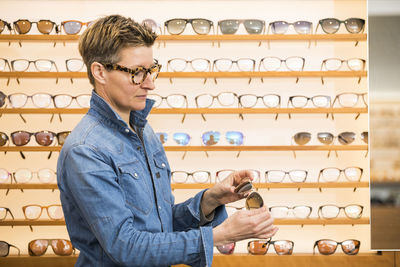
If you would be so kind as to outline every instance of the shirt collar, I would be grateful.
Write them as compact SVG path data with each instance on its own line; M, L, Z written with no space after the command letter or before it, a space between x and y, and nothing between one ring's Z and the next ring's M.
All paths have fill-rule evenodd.
M122 119L118 113L114 111L114 109L100 96L93 89L90 104L90 109L92 109L99 113L103 117L115 122L122 122L126 126L126 122L122 120ZM129 123L136 126L140 127L144 127L147 122L147 117L151 110L155 102L154 100L150 99L146 99L146 105L143 110L135 111L131 111L130 114Z

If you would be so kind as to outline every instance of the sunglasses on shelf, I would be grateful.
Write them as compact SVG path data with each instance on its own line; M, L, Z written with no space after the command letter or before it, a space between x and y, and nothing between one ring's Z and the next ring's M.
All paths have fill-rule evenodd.
M343 21L335 18L327 18L323 19L320 19L315 32L316 33L319 26L321 26L322 30L326 33L328 34L332 34L337 33L342 23L344 24L347 31L352 34L356 34L364 31L365 21L364 19L358 18L349 18Z
M0 132L0 146L4 146L8 143L9 139L9 138L4 132Z
M154 64L148 68L142 67L138 67L134 69L132 69L122 66L118 64L108 63L103 64L104 67L110 71L112 70L116 70L124 72L131 74L132 83L136 85L140 85L145 81L149 74L151 79L154 82L157 78L161 69L162 65L158 64L158 60L155 60Z
M281 255L291 255L293 251L294 243L293 241L287 240L276 240L272 241L271 239L267 240L257 240L248 242L248 244L247 248L249 253L253 255L265 255L268 251L270 244L274 247L276 254Z
M4 106L6 102L7 96L8 95L6 95L2 92L0 90L0 108Z
M218 143L221 137L221 133L217 131L208 131L202 134L202 141L203 145L208 146L214 145ZM229 131L225 133L226 141L231 145L242 145L244 137L243 133L236 131Z
M214 34L214 29L213 22L207 19L200 18L188 19L178 18L174 18L176 19L172 19L165 21L164 26L164 32L166 32L165 29L172 35L178 35L184 32L185 29L187 24L190 23L192 26L192 28L196 34L203 35L209 34L209 33L212 27L213 31Z
M1 220L5 220L5 217L6 219L8 212L12 218L13 221L14 219L14 217L10 209L6 207L0 207L0 222Z
M27 205L22 207L23 212L26 219L31 220L38 220L41 215L44 209L47 211L47 214L50 219L55 220L59 220L64 219L64 215L63 213L62 206L58 204L54 204L54 205L45 206L37 205Z
M11 24L5 21L0 19L0 34L6 29L8 29L9 32L11 32L12 28L11 29Z
M325 145L332 145L335 138L337 138L340 144L343 145L348 145L352 143L355 139L356 134L353 132L343 132L338 135L339 136L335 136L331 133L327 132L319 132L321 133L317 133L317 137L320 142ZM308 143L311 139L311 133L305 132L298 132L300 133L296 133L293 137L292 140L294 140L297 145L304 145ZM365 142L368 140L365 138L366 132L363 132L361 139Z
M319 217L325 219L332 219L337 218L342 208L344 212L347 217L351 219L357 219L361 218L363 210L363 206L355 204L351 204L344 207L340 207L336 205L324 205L319 207L318 212Z
M227 20L222 20L218 21L218 26L217 31L218 29L220 30L222 34L234 34L238 31L240 24L244 24L243 25L245 29L248 34L263 34L265 31L265 21L256 19L245 19L241 20L237 19L225 19Z
M190 135L186 133L182 133L178 132L172 135L173 139L177 145L185 146L188 145L191 139ZM156 134L160 141L163 145L168 141L168 134L164 132L157 132Z
M334 254L338 246L339 245L340 245L344 253L348 255L355 255L359 252L360 244L360 240L350 239L340 242L339 242L329 239L316 240L313 249L313 254L315 254L315 248L317 247L320 254L325 255L329 255Z
M11 139L14 145L19 146L23 146L29 143L31 136L35 136L35 139L38 144L42 146L48 146L52 144L56 135L54 132L48 131L41 131L34 133L29 132L25 131L16 131L10 134L11 138Z
M363 173L363 169L359 167L355 167L351 166L353 167L349 167L342 169L340 169L335 167L331 167L325 168L320 170L318 178L318 182L322 181L323 182L336 182L339 180L341 173L343 173L346 179L351 182L356 182L360 181Z
M30 256L41 256L45 254L49 245L52 247L53 251L56 255L63 256L68 256L72 254L75 254L75 249L72 244L71 241L64 239L36 239L31 241L30 241L28 245L28 252Z
M312 211L312 207L308 206L300 205L291 207L285 206L273 206L269 207L269 212L270 210L271 216L275 219L280 219L287 218L289 215L289 211L292 211L292 214L297 218L304 219L309 218L310 215Z
M4 241L0 241L0 257L5 257L9 255L10 247L12 247L18 250L18 256L20 256L20 252L19 248L15 246Z
M229 255L233 253L235 248L236 243L234 241L233 243L229 243L224 245L216 246L217 250L222 254Z
M273 34L285 34L288 30L290 25L292 25L296 33L301 34L312 34L312 22L306 21L298 21L291 23L284 21L276 21L269 23L268 31L267 33L268 35L270 28Z
M171 174L172 181L175 183L186 183L187 181L190 176L192 177L194 182L199 183L210 183L211 181L211 173L208 171L197 171L193 172L179 171L172 171Z
M19 34L24 34L28 33L31 29L32 28L32 24L36 24L38 31L43 34L50 34L54 27L57 34L59 32L58 27L53 21L49 20L30 21L26 19L21 19L14 22L13 23L15 31Z
M287 175L291 181L295 183L300 183L305 182L308 175L308 172L304 170L293 170L289 171L275 170L269 170L265 172L265 177L267 182L270 183L280 183L284 180Z
M94 21L87 22L83 22L76 20L67 20L69 21L65 21L61 22L61 26L64 30L65 33L69 35L74 35L79 34L83 26L85 26L90 27L93 22Z

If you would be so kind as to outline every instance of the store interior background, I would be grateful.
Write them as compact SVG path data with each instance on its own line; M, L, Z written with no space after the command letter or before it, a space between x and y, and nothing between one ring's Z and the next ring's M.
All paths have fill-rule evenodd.
M368 4L369 24L369 65L370 69L369 80L370 104L370 131L371 140L370 144L371 158L371 248L380 250L400 249L400 193L400 118L400 32L400 1L386 1L370 0Z
M287 0L283 1L2 1L2 19L11 22L24 18L31 20L48 19L58 23L64 20L76 19L85 22L110 14L119 14L131 17L139 22L147 18L152 18L160 24L171 18L206 18L213 21L215 28L218 20L233 18L256 18L265 20L267 24L276 20L285 20L292 22L299 20L312 21L314 31L319 19L333 17L341 19L356 17L367 19L367 0L338 1ZM237 115L206 115L207 121L203 121L200 115L187 115L184 123L180 123L183 115L150 115L149 121L156 132L188 132L192 138L191 145L201 145L200 138L202 133L209 130L218 130L223 134L230 129L244 132L246 145L290 145L292 135L304 131L312 133L311 145L319 145L315 135L319 132L330 132L335 135L349 130L358 134L354 144L361 145L360 133L368 130L368 115L363 113L356 121L353 114L337 114L334 120L328 119L322 114L294 114L290 120L284 113L275 122L273 114L244 115L245 119L241 121ZM306 58L305 70L319 71L323 59L334 57L345 59L357 57L367 59L367 42L361 42L356 46L351 42L322 41L309 47L308 41L297 41L291 42L273 41L269 50L265 40L259 48L258 41L222 42L220 48L207 41L195 42L167 42L165 48L163 43L154 45L154 57L159 59L165 72L168 59L179 57L187 59L202 58L215 59L225 57L235 60L242 57L249 57L258 60L267 56L276 56L283 59L292 56L301 56ZM304 169L309 171L308 181L316 181L320 169L333 166L343 169L350 166L358 166L365 170L361 181L369 181L369 158L364 156L366 151L340 151L337 159L332 152L328 159L326 151L310 151L298 152L295 160L291 151L275 152L244 152L236 159L236 152L209 152L208 159L204 152L188 152L183 161L181 152L166 152L172 169L191 172L201 170L211 171L214 180L216 170L232 168L236 169L247 168L260 170L263 178L265 170L278 169L283 170ZM347 78L326 78L323 86L319 78L301 78L296 85L295 78L265 78L263 83L255 77L249 85L247 78L231 79L221 78L216 85L211 78L203 85L203 79L173 79L172 85L168 79L157 79L155 93L164 96L175 93L187 94L190 107L195 107L194 96L204 93L217 94L228 90L238 94L253 93L259 95L274 93L282 96L282 107L286 107L288 96L299 94L309 96L326 94L332 97L343 92L368 92L367 78L362 78L360 84L357 77ZM316 189L259 189L267 205L308 205L313 207L312 218L316 218L318 206L332 203L340 206L359 204L364 206L363 217L370 217L370 201L369 188L345 189L331 188L320 191ZM370 224L351 225L281 225L274 239L287 239L295 242L294 253L312 253L314 242L319 239L328 238L338 241L357 239L361 241L361 252L370 252ZM54 48L52 42L23 42L21 47L15 42L0 42L0 57L10 60L24 58L32 60L46 58L54 60L60 71L65 71L65 59L80 57L76 42L58 42ZM0 80L0 90L7 94L23 92L29 95L39 92L54 94L65 93L76 95L91 92L91 87L87 79L75 79L72 85L69 79L62 79L56 84L54 79L24 79L18 85L14 78L7 87L5 78ZM63 115L62 123L56 118L50 123L50 115L24 115L28 123L23 122L18 115L5 114L0 118L1 130L8 134L18 130L36 131L49 130L56 132L72 130L83 115ZM41 238L69 238L65 226L33 226L33 232L26 226L1 226L0 231L1 239L19 247L24 255L28 254L27 245L30 240ZM21 207L30 204L48 205L59 203L59 191L43 190L11 190L8 196L3 189L0 195L1 206L10 208L16 218L24 218ZM36 171L41 168L51 168L55 170L58 153L54 153L49 161L47 152L26 152L24 161L17 152L0 153L0 167L12 172L23 167ZM175 189L176 203L186 200L200 190ZM247 253L247 240L237 243L235 253ZM194 34L189 24L183 34ZM342 24L339 33L348 33ZM38 34L35 25L29 34ZM238 34L246 34L241 24ZM245 205L241 202L233 204L239 207ZM287 34L294 34L292 26ZM29 145L37 145L33 138ZM227 145L222 137L221 144ZM46 213L40 218L47 218ZM53 253L49 248L47 254ZM341 176L340 182L346 179ZM271 247L269 253L274 253Z

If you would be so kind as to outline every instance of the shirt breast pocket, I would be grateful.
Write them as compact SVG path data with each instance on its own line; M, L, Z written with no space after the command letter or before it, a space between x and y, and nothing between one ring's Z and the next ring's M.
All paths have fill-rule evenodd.
M145 176L146 174L142 165L138 160L134 162L128 163L119 166L120 173L120 184L125 194L126 202L129 206L134 208L134 210L138 211L146 215L150 213L153 207L152 198L150 194L150 191L145 180L146 178Z
M156 168L156 177L159 177L161 184L164 200L171 204L173 204L173 198L171 188L171 170L164 152L160 151L157 151L159 152L154 153L153 157L155 166Z

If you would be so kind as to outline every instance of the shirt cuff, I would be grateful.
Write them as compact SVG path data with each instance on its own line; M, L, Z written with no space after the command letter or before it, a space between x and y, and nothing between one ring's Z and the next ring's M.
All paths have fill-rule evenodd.
M205 216L202 210L201 203L200 206L200 221L199 226L204 226L204 225L213 221L215 216L215 210L214 210L207 216Z
M200 257L201 259L199 265L201 267L207 266L205 267L211 267L213 259L213 234L211 225L206 227L200 227L201 238L201 242L202 244L200 247Z

